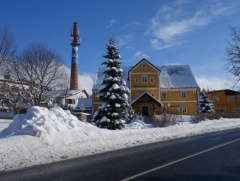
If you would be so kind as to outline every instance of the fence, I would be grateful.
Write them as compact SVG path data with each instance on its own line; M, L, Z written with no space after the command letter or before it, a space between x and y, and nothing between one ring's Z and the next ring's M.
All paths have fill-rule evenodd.
M0 112L0 118L5 119L12 119L14 116L13 112Z

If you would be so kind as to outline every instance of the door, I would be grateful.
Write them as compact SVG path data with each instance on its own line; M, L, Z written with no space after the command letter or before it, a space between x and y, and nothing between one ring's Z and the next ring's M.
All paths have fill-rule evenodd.
M147 106L142 106L142 116L148 116L149 114L149 107Z

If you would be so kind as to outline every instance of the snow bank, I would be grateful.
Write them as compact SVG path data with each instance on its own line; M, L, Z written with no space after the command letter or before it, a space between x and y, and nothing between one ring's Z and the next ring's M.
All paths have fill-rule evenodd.
M91 125L80 121L68 111L63 111L60 107L54 108L52 108L49 110L46 108L34 106L34 107L29 108L26 114L17 115L13 118L13 122L9 125L9 127L3 130L0 134L0 138L2 138L15 135L30 135L38 137L44 137L48 135L57 135L63 132L66 133L70 133L70 135L73 130L77 131L81 131L86 132L91 130L89 129L93 129L97 130L97 128Z
M58 161L65 159L78 157L108 151L161 141L211 132L216 131L234 128L240 128L240 119L224 119L208 121L203 121L197 124L191 124L188 122L183 122L175 126L171 126L163 128L142 129L145 128L149 128L150 126L138 120L132 122L123 130L112 130L100 129L88 123L81 122L67 111L65 111L60 108L53 108L49 110L45 108L35 107L31 107L25 115L21 115L15 116L12 123L0 133L1 137L0 142L0 171L9 170Z
M126 127L126 129L142 129L149 128L153 128L153 125L151 124L145 124L143 121L139 120L134 120L130 122Z
M11 119L0 119L0 132L4 129L8 127L9 125L13 120Z

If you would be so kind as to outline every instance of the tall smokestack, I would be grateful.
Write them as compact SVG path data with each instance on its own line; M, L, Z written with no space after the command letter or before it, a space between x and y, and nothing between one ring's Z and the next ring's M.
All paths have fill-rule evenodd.
M71 71L70 88L70 90L77 90L78 88L78 47L80 44L80 36L78 27L78 23L74 21L73 28L71 35L72 41L71 43L72 47L72 56Z

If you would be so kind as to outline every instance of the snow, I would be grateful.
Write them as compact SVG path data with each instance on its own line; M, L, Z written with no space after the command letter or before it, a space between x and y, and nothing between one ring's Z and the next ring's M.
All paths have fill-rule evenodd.
M83 89L80 89L76 90L72 90L68 91L67 96L71 96L79 93L83 91Z
M122 97L124 100L128 100L128 96L125 92L122 96Z
M109 120L105 115L101 120L100 122L110 122L110 118Z
M125 86L121 85L120 88L121 91L125 91L125 89L126 91Z
M110 97L110 99L115 100L116 98L116 97L113 93Z
M161 128L155 128L150 124L146 124L139 120L132 121L124 130L112 130L100 129L88 123L81 122L68 111L65 111L60 108L53 108L49 109L38 107L31 107L25 115L18 115L14 117L12 121L3 119L0 120L0 129L4 129L0 134L1 135L0 142L0 171L17 169L30 166L59 161L64 159L68 159L108 151L135 146L139 145L185 137L194 135L235 128L240 128L240 119L226 119L202 121L196 124L192 124L188 121L190 117L182 116L184 121L177 125ZM108 121L106 118L104 121ZM4 128L8 126L5 130Z
M9 126L9 125L12 121L12 119L0 119L0 131L1 131Z
M117 103L113 104L116 106L114 107L121 107L121 105Z
M119 114L117 113L112 113L112 116L115 117L119 116Z
M112 87L113 90L116 90L120 88L118 84L113 84Z
M191 87L195 88L199 86L198 85L196 81L189 65L166 65L164 66L156 66L161 70L160 77L160 87L163 88L187 88Z
M164 89L173 88L195 88L199 87L196 81L191 69L189 65L163 65L161 66L155 66L161 71L159 75L160 83L160 88ZM98 90L100 86L102 81L106 78L103 73L105 69L105 67L99 67L97 72L95 84L93 86L93 90ZM130 71L132 67L121 67L121 68L123 72L122 77L121 77L126 84L123 83L123 85L127 85L128 88L129 86L129 73L128 75L129 69Z

